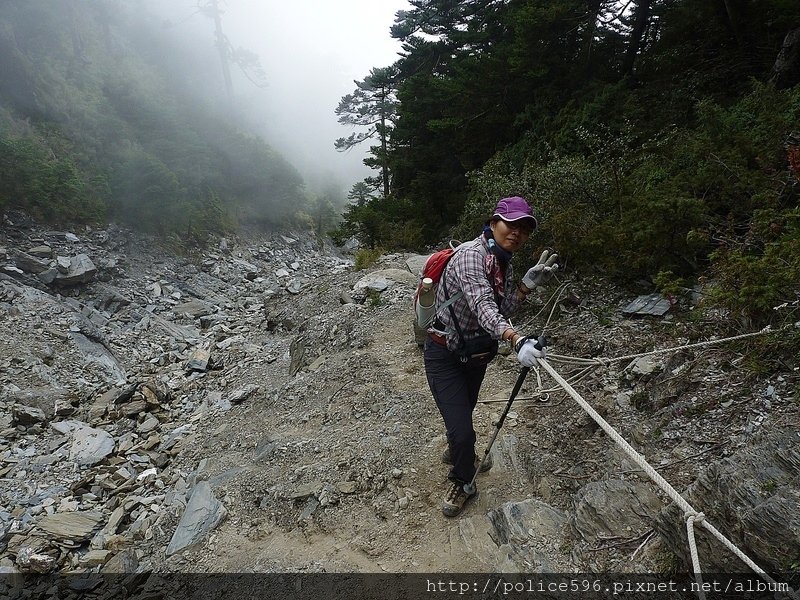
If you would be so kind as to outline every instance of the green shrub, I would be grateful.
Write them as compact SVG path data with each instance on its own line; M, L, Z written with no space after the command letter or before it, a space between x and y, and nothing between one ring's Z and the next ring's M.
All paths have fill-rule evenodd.
M7 132L0 132L0 214L4 208L20 208L38 220L46 222L97 222L103 219L105 210L103 202L86 183L84 177L69 155L61 156L43 139L10 136Z
M382 250L378 249L368 249L364 248L357 251L355 255L354 268L357 271L364 270L374 265L382 254Z
M711 256L713 262L710 275L714 284L708 299L711 303L725 307L735 316L760 325L775 321L777 307L783 304L790 306L800 300L800 207L784 210L764 209L755 211L747 235L742 239L729 241L718 248Z

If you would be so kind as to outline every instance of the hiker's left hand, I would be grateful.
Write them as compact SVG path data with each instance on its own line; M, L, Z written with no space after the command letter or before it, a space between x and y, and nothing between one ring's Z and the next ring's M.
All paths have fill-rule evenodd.
M546 342L543 342L543 337L540 341L535 338L524 337L517 341L515 348L518 360L524 367L530 368L536 366L538 358L546 358L546 351L545 346Z
M529 269L522 280L522 284L529 290L533 290L538 286L546 284L551 278L554 272L558 270L559 266L557 262L558 255L554 252L551 256L549 250L545 249L542 253L536 265Z

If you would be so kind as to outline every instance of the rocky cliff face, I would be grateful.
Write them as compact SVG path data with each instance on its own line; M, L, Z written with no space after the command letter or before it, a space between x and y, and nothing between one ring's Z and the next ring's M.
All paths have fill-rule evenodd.
M541 571L663 571L684 564L686 549L683 517L580 408L542 374L531 373L492 450L495 467L478 478L479 497L459 519L446 520L439 511L447 469L440 461L445 434L425 381L421 355L411 327L411 299L419 257L389 254L368 272L354 272L351 259L301 233L218 240L214 248L190 257L171 256L155 241L118 228L69 232L46 231L14 215L0 232L0 567L6 572L388 571L392 572ZM567 363L560 367L586 399L694 505L767 569L797 569L800 547L798 522L798 414L796 365L758 378L737 367L738 354L723 346L639 358L587 370ZM580 357L627 355L725 334L710 322L700 326L672 313L662 318L628 319L622 312L634 292L610 289L600 281L575 279L548 322L552 353ZM491 365L475 417L480 451L484 448L520 369L514 357L504 354ZM540 331L551 312L544 291L516 321L526 330ZM701 542L701 561L712 567L732 567L714 543Z

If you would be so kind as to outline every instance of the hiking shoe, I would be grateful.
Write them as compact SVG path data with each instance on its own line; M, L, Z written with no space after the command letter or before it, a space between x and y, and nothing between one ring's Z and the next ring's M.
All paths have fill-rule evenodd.
M488 471L492 468L493 464L493 458L490 452L485 462L480 469L481 473ZM443 463L452 465L453 464L451 459L449 447L446 447L442 455L441 459ZM476 454L475 458L475 462L476 468L480 463L480 459Z
M464 484L453 482L446 494L443 500L442 507L442 513L447 517L454 517L458 515L463 511L464 507L469 499L474 496L476 492L469 494L464 490Z

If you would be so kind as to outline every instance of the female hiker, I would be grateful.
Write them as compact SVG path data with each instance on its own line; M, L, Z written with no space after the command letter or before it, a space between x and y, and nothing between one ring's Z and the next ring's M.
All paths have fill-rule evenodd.
M452 465L448 475L451 485L443 500L442 511L445 516L452 517L458 515L475 490L465 491L464 484L472 481L478 461L475 451L476 435L473 426L472 416L488 364L497 353L499 340L509 342L522 366L533 367L537 358L545 358L545 351L534 338L528 338L513 328L508 318L536 286L545 282L558 267L555 261L557 255L544 252L537 265L528 270L519 285L514 283L510 261L514 252L522 246L538 224L526 200L515 196L500 200L481 234L475 240L461 244L450 259L439 282L436 297L436 318L424 346L424 360L427 380L446 427L448 447L442 459ZM484 471L492 466L486 459Z

